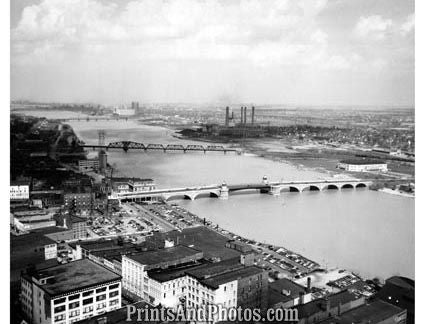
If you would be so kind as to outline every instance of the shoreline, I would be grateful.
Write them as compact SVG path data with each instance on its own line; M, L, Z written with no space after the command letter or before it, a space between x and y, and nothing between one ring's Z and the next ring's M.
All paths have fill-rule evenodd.
M381 188L383 189L378 189L379 192L385 193L387 194L399 196L409 198L415 198L415 196L416 195L405 192L402 192L398 190L394 190L389 188Z

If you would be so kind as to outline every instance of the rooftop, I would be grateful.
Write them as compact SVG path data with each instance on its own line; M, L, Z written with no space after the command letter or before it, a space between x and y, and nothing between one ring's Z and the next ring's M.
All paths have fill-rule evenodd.
M275 304L279 302L286 302L295 298L299 297L300 292L304 293L306 292L306 288L288 279L284 278L275 281L269 284L269 299L272 304ZM287 294L282 294L283 290L287 292Z
M361 306L342 314L338 319L334 318L323 321L321 324L341 324L364 323L381 323L385 320L401 313L403 309L380 300L377 300L371 303Z
M348 159L346 160L341 160L340 163L350 164L355 165L362 165L379 164L386 164L386 162L381 160L371 159Z
M165 233L157 233L148 240L158 240L162 246L165 238L166 239L172 240L178 244L186 245L198 250L203 251L204 257L209 259L214 258L218 258L221 260L229 259L241 256L241 252L230 248L225 247L225 246L229 239L226 237L205 226L199 226L195 227L187 228L180 231L175 230Z
M191 275L191 276L200 280L205 279L234 270L244 267L239 261L239 257L231 259L219 262L205 264L205 265L192 269L191 269L186 272Z
M164 262L168 262L177 261L183 258L190 257L195 257L197 254L202 253L201 251L188 247L182 245L178 245L173 247L137 253L138 254L128 255L127 257L141 264L146 265L153 265Z
M216 289L222 284L242 278L259 274L263 272L263 270L255 266L249 266L247 267L243 266L243 267L226 273L211 277L207 279L202 280L202 283L215 289Z
M113 272L87 259L80 260L44 269L38 271L32 276L37 279L49 278L45 284L39 286L50 295L54 296L91 286L121 279L121 277Z
M299 305L294 308L298 308L299 318L309 317L317 313L321 312L326 311L326 298L321 298L312 301L305 304ZM329 300L331 308L337 307L339 304L343 305L349 302L359 299L360 297L346 290L335 294L330 295L327 297Z

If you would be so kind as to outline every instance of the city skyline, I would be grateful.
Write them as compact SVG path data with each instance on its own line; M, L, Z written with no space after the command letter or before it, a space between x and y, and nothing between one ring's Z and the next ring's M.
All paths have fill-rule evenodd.
M142 102L179 102L196 103L205 102L224 103L249 102L269 104L407 106L414 106L414 1L362 1L354 3L339 1L278 1L270 5L260 1L129 1L121 2L88 0L62 1L48 0L38 1L22 0L11 2L11 98L41 101L120 103L136 99Z

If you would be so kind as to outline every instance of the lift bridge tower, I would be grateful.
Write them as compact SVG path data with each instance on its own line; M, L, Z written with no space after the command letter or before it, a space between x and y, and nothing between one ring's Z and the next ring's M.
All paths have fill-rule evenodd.
M99 165L99 169L100 173L104 174L106 172L107 168L107 155L103 147L104 145L105 147L105 131L103 130L99 130L98 133L98 140L99 150L98 155Z

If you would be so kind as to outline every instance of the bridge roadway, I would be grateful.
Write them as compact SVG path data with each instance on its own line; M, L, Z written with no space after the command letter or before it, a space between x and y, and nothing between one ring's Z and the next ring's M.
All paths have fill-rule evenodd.
M100 148L107 150L112 149L121 149L126 152L129 150L141 150L145 151L152 150L159 150L164 152L175 151L180 151L185 153L192 151L197 151L206 153L207 151L220 152L238 152L238 150L230 148L225 147L220 145L210 145L206 146L200 145L188 145L186 146L178 144L146 144L136 142L128 141L120 141L118 142L113 142L106 145L96 145L86 144L80 145L80 147L87 148L91 148L94 150Z
M85 117L80 117L62 118L56 119L54 120L58 120L62 122L77 121L88 121L86 122L92 121L96 121L94 122L101 121L128 121L129 117L118 117L120 116L112 117L103 117L91 116L87 116Z
M257 192L271 194L278 197L282 192L302 192L307 190L311 191L334 190L339 190L349 188L353 189L363 187L365 188L370 186L374 179L328 179L326 180L319 180L280 182L269 182L266 180L260 183L229 185L225 184L182 188L159 189L143 192L129 192L121 193L115 192L110 195L108 199L117 199L120 201L145 201L154 198L159 198L165 201L175 198L181 198L193 200L201 196L214 197L224 199L229 198L229 193L239 191L249 190Z

